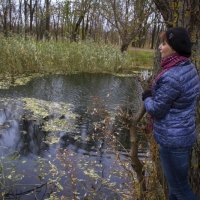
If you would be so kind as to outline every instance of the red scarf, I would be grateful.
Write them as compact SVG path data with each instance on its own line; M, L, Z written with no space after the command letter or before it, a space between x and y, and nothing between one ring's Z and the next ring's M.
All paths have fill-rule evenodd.
M160 73L158 73L153 82L154 82L154 85L160 77L167 71L173 67L177 66L178 65L183 62L185 62L189 60L189 58L182 56L180 56L180 55L176 53L166 58L163 58L161 61L161 67L162 69Z

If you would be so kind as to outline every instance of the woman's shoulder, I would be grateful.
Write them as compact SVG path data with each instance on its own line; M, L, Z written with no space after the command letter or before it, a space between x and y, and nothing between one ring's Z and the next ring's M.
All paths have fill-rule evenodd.
M190 62L190 63L185 64L176 66L172 68L162 75L159 80L160 84L164 84L168 83L169 84L173 87L177 87L182 88L185 84L185 86L188 85L188 87L192 85L199 85L200 83L200 81L198 73L196 68L195 65Z
M183 77L188 77L186 76L190 77L192 75L198 74L195 66L191 61L187 61L185 62L173 67L166 72L163 77L169 77L174 78L178 80L182 78Z

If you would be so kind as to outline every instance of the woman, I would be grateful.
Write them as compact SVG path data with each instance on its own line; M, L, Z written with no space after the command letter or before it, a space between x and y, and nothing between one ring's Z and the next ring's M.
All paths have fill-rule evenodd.
M152 90L145 90L142 97L143 99L146 111L152 116L153 120L154 137L159 146L161 165L169 186L169 200L197 200L190 187L188 180L188 174L190 159L190 155L192 147L196 139L196 125L195 127L196 104L199 97L200 89L200 80L196 68L191 62L189 58L191 55L191 42L187 30L183 28L180 27L176 28L172 28L164 32L160 35L161 43L159 47L161 55L161 71L155 78L152 86Z

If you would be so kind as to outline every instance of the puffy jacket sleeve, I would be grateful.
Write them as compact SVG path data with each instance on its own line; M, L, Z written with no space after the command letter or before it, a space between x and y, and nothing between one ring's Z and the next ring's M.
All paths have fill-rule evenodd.
M157 82L155 86L155 89L152 97L149 97L145 99L144 103L146 111L152 116L156 118L163 118L168 112L172 105L174 101L174 100L178 98L181 92L181 85L179 81L176 77L168 76L162 76Z

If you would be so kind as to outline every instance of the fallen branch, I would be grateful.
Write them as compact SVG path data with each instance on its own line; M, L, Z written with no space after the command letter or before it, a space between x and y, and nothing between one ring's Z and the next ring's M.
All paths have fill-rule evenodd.
M9 198L14 197L15 197L29 194L36 191L37 190L43 187L43 186L47 186L47 183L43 183L43 184L38 185L40 186L35 186L35 187L26 191L21 192L17 193L6 193L5 192L4 197L8 198L11 197Z

